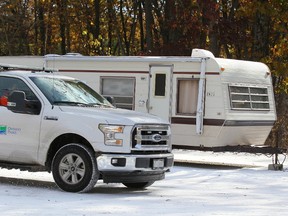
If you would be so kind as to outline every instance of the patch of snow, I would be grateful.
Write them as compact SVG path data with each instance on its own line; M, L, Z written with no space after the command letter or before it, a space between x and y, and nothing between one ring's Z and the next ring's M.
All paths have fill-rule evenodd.
M261 155L203 152L178 150L174 152L176 159L202 161L222 163L255 165L256 168L240 168L228 169L207 167L203 168L174 166L166 175L166 179L156 182L145 190L131 190L120 184L105 184L100 180L90 193L81 194L64 192L57 188L51 174L45 172L31 173L24 171L0 169L0 203L1 215L9 216L30 215L28 216L51 215L87 216L94 215L115 215L120 216L134 215L138 216L157 215L205 216L209 215L224 216L270 216L285 215L287 211L288 175L287 170L281 171L271 171L267 169L268 164L272 163L271 158Z

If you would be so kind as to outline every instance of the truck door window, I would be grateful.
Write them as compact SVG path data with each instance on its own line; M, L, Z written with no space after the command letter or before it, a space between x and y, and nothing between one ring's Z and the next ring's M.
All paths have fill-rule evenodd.
M114 98L114 105L118 108L120 108L132 110L134 109L135 91L135 78L127 77L101 77L101 94L105 97L110 96Z
M23 91L26 95L26 99L29 100L38 100L36 96L28 86L21 80L17 78L5 77L0 77L0 98L3 97L8 97L11 92L16 90L21 91Z
M177 114L186 115L196 115L197 105L198 96L198 92L199 80L197 79L179 79L177 85L178 83L177 103Z

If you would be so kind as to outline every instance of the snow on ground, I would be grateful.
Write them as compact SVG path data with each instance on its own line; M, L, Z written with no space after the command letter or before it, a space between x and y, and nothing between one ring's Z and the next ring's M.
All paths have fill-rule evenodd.
M67 215L71 216L105 215L125 216L130 215L186 215L205 216L210 215L225 216L234 215L244 216L286 215L288 210L287 202L288 186L288 171L284 167L284 171L271 171L266 168L271 162L271 158L261 155L203 152L174 150L176 160L193 160L198 161L234 164L246 164L250 167L228 169L223 167L218 168L212 167L174 166L171 172L167 173L165 180L157 182L145 190L134 190L128 189L120 184L105 184L100 180L90 193L82 194L69 193L60 191L55 184L51 174L43 172L31 173L24 171L0 169L0 205L1 215L12 216L27 215L31 216L46 215Z

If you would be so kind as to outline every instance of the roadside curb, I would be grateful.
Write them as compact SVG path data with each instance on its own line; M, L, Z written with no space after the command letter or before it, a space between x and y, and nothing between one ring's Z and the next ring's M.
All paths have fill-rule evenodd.
M175 159L174 161L174 165L179 166L199 167L202 168L213 168L218 169L216 168L227 169L233 169L250 168L259 168L260 166L245 164L236 164L232 163L216 162L201 161L191 160L185 160Z

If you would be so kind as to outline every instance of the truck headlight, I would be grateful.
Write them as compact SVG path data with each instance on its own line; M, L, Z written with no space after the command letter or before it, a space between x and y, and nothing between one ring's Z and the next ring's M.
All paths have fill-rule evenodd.
M113 125L99 124L99 128L102 132L104 135L104 141L105 145L122 146L123 142L123 140L118 138L117 135L122 134L124 130L124 126L120 125Z

